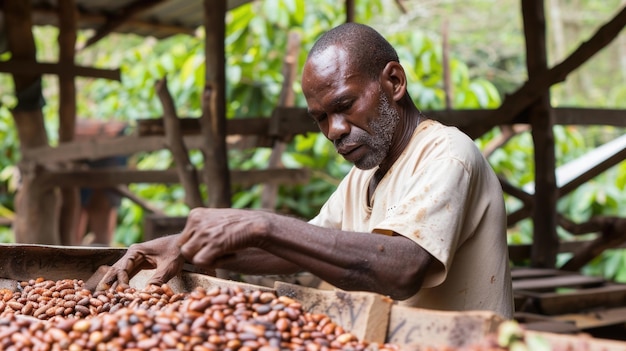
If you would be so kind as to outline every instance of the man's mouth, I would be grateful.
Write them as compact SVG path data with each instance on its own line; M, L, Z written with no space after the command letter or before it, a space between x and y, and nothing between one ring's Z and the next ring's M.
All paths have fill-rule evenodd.
M345 157L346 156L352 152L360 147L360 145L354 144L350 145L343 145L337 148L337 152L341 155Z

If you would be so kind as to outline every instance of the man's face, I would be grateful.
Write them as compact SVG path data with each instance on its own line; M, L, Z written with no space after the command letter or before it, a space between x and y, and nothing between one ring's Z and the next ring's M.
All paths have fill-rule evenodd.
M352 68L347 53L336 46L331 46L308 60L304 68L302 83L303 91L307 101L309 112L327 138L332 141L339 154L360 169L370 169L376 167L387 157L395 130L400 118L397 110L393 108L382 90L378 80L373 80Z

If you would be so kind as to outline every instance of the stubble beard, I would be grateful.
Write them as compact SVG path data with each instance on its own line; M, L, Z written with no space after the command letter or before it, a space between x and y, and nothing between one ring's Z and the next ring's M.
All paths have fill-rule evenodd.
M388 99L381 89L379 100L380 100L378 109L379 117L373 120L368 124L372 134L364 133L358 136L359 141L369 147L370 151L366 156L355 162L355 166L360 169L365 170L371 169L381 164L387 156L391 147L393 136L397 126L400 120L400 116L397 110L392 107Z

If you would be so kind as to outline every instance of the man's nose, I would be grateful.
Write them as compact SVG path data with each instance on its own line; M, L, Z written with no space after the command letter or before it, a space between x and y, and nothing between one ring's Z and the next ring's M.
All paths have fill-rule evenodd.
M328 135L328 139L332 140L336 140L340 139L345 135L349 134L350 128L349 124L344 116L340 114L335 114L328 116L329 120Z

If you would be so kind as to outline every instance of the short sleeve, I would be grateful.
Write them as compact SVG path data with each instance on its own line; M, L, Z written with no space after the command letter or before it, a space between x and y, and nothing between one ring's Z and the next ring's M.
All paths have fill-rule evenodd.
M455 252L459 244L465 239L461 237L463 219L469 191L470 178L469 173L462 162L452 157L446 157L430 161L426 167L417 170L403 185L404 191L403 195L395 205L393 211L387 214L385 219L376 226L375 231L385 232L392 231L410 239L427 251L438 261L428 273L423 283L423 287L432 287L440 284L445 280L447 272L453 261Z
M308 223L322 227L330 228L341 229L342 225L343 209L345 204L343 193L341 190L343 186L340 184L336 191L331 195L315 217L311 219Z

